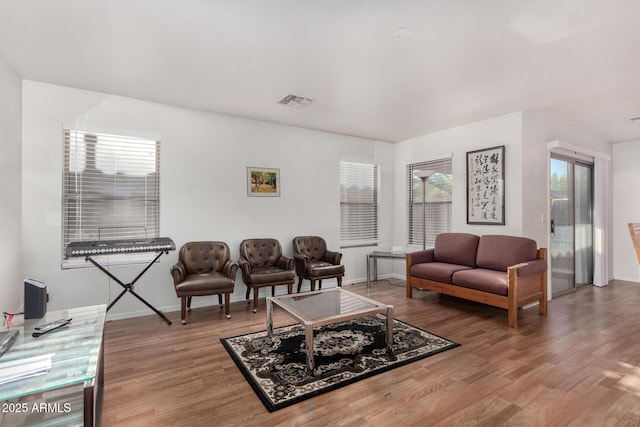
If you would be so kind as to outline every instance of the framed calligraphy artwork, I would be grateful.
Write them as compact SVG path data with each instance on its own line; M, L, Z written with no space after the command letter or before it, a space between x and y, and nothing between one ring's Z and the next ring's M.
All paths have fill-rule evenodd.
M504 159L505 145L485 149L467 152L467 224L505 225L505 208L504 177L505 163Z

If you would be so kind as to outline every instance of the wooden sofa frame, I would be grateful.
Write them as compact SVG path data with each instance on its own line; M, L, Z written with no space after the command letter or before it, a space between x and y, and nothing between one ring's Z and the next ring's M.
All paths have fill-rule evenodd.
M628 223L628 227L630 234L636 257L639 265L640 265L640 223Z
M508 267L508 295L505 296L445 283L410 276L410 268L412 264L412 254L408 253L406 259L406 296L411 299L413 288L428 290L501 308L508 310L508 327L517 328L518 308L536 301L539 301L539 315L547 315L547 271L526 276L518 276L517 267ZM547 260L546 248L539 248L536 255L536 259Z

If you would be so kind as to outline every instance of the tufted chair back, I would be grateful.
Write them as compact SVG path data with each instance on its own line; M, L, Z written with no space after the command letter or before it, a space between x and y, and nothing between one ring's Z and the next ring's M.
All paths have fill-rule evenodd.
M248 261L251 266L262 267L272 266L276 265L282 254L282 249L279 240L267 238L262 239L250 239L242 241L240 247L240 258Z
M309 279L311 283L311 291L315 290L315 285L317 281L319 285L319 289L321 289L323 279L336 278L339 287L343 278L345 269L341 262L342 254L339 252L328 250L325 239L319 236L298 236L293 239L293 244L295 264L298 277L298 292L300 292L303 279Z
M273 296L275 293L275 286L283 285L287 286L287 293L292 294L292 286L295 280L294 263L293 258L282 255L282 248L278 240L272 238L245 239L240 243L239 252L240 257L239 265L244 283L247 287L246 295L246 299L249 300L251 290L253 290L253 312L256 313L257 309L259 294L259 289L263 287L271 287Z
M230 250L227 244L223 242L211 241L204 241L200 242L189 242L183 245L179 252L179 258L183 263L188 274L194 273L199 274L222 271L225 264L230 258Z
M313 261L322 260L327 250L326 243L322 237L316 236L300 236L293 239L294 253L303 255L307 257L309 261Z
M187 321L187 314L191 309L191 301L194 296L218 295L218 302L222 307L222 298L224 294L224 306L226 317L230 319L230 294L233 293L238 264L231 261L229 248L226 243L217 241L186 242L178 251L178 261L172 267L169 273L173 276L176 296L181 299L181 318L184 325Z

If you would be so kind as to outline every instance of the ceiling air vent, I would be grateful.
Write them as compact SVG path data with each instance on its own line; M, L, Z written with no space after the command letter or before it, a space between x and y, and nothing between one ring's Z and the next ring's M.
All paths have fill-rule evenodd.
M278 101L279 104L286 105L295 108L303 108L312 103L314 100L310 99L290 94L283 97L283 98Z

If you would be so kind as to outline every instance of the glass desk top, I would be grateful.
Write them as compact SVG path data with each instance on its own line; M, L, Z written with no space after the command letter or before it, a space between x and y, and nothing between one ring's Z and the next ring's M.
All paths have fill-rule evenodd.
M43 318L14 321L13 329L19 329L19 335L9 350L0 357L0 367L2 363L41 355L52 354L52 363L50 371L46 374L20 380L0 385L0 401L14 398L93 380L96 376L100 351L103 344L103 333L107 306L104 304L63 310L49 311ZM54 321L62 318L73 318L70 324L36 338L32 337L35 326Z

